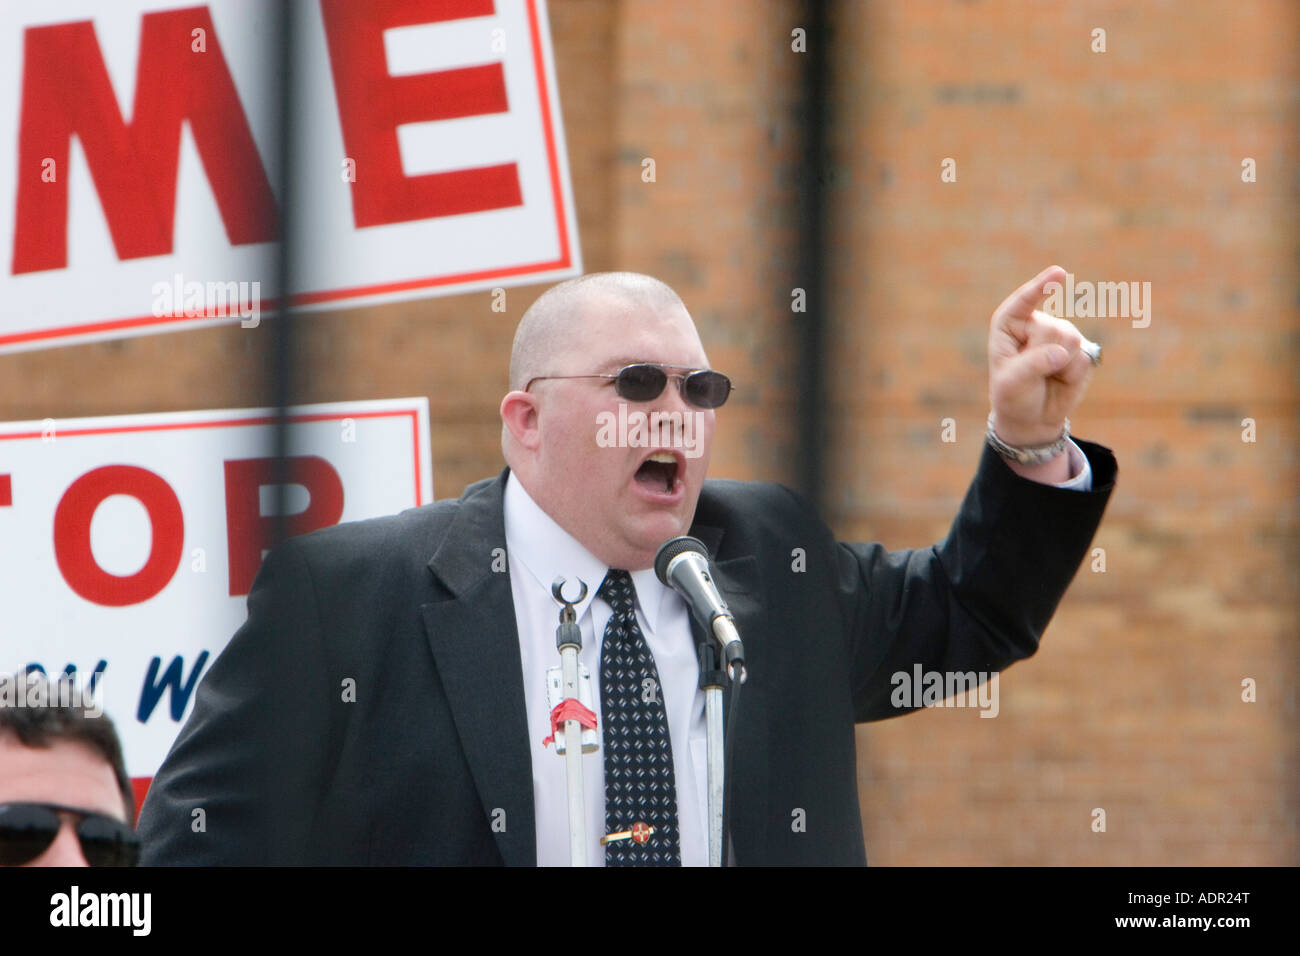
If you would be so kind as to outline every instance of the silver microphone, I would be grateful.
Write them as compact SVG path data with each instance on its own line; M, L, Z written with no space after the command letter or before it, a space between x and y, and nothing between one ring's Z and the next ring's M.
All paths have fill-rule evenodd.
M723 658L733 679L744 680L744 650L731 612L716 586L710 572L707 548L701 541L689 536L681 536L665 542L656 554L655 569L659 580L682 595L700 625L720 642Z

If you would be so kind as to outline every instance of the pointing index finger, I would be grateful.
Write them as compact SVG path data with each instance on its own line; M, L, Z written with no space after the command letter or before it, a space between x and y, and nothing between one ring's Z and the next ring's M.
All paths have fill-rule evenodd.
M1030 314L1042 301L1045 296L1044 285L1053 281L1060 283L1065 277L1065 270L1058 265L1052 265L1045 269L1032 279L1025 283L1008 297L999 309L1017 318L1028 318Z
M1024 345L1029 337L1029 326L1033 312L1045 297L1044 286L1051 281L1062 282L1067 272L1058 265L1052 265L1022 285L1004 300L994 313L992 323L994 332L1000 332L1011 337L1020 345Z

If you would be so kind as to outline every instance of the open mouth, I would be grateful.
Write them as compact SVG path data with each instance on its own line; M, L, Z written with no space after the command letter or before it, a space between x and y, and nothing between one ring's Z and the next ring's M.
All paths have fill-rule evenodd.
M645 460L635 474L635 481L654 490L662 489L664 493L672 494L680 468L679 460L669 452L656 452Z

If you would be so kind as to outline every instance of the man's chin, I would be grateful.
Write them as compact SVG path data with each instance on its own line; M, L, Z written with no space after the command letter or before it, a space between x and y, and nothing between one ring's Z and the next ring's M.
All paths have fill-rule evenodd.
M655 525L647 528L644 533L637 538L641 553L649 558L643 558L643 566L648 567L653 566L654 557L665 542L675 538L689 533L689 526L684 526L679 520Z
M657 552L664 542L685 533L679 517L672 515L655 515L652 520L639 521L633 526L624 525L617 548L605 558L612 566L634 571L652 567Z
M679 481L674 503L652 503L639 496L629 502L622 521L613 526L620 530L620 553L626 556L623 560L632 560L634 556L639 567L627 567L628 571L652 567L655 555L664 542L688 533L698 499L699 489L682 488Z

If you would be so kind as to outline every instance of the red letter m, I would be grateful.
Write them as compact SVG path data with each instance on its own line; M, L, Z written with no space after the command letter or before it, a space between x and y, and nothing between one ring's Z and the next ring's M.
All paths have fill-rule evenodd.
M25 30L13 275L66 267L68 216L67 173L70 137L80 139L118 257L124 260L172 252L181 124L188 122L231 244L237 245L274 240L277 228L276 204L206 6L143 15L134 103L129 123L121 115L91 21L36 27ZM204 30L206 50L196 53L191 46L195 29ZM55 160L54 181L42 181L44 159Z

